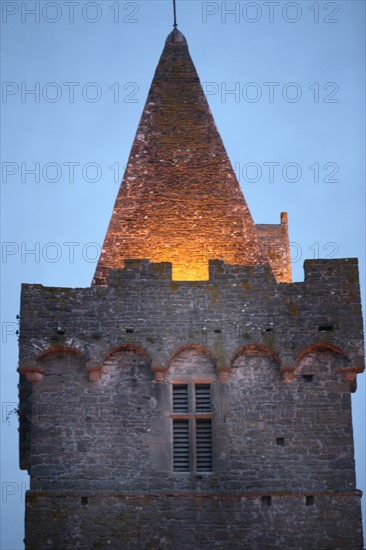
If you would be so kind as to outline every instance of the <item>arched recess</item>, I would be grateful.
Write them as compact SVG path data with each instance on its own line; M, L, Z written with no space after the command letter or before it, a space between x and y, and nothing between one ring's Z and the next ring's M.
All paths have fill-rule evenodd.
M101 377L96 388L99 400L104 403L104 414L102 422L106 422L105 434L109 433L110 427L118 433L118 437L124 446L124 451L114 464L119 463L122 471L126 466L126 460L130 469L135 459L136 448L141 449L139 456L148 453L145 440L146 434L146 429L150 424L150 420L154 416L156 407L156 400L154 396L153 376L150 357L144 349L134 344L124 344L111 349L105 356L103 361ZM109 440L106 435L107 446ZM110 460L107 456L106 463ZM142 461L147 460L146 456Z
M202 346L194 344L190 344L181 347L172 354L169 361L169 366L168 377L170 380L175 379L216 379L216 363L214 355L208 350Z
M151 362L151 359L148 353L142 348L134 344L123 344L115 347L108 351L104 358L103 362L107 361L111 358L117 353L123 352L125 351L129 351L137 354L140 355L146 359L146 361Z
M71 460L77 460L74 443L76 438L70 437L70 431L78 428L76 423L81 416L82 399L85 399L85 390L88 386L88 381L85 365L86 361L83 353L74 347L66 346L51 346L40 353L35 361L30 360L21 365L19 369L20 373L32 382L30 392L21 377L20 388L20 410L25 412L20 431L21 463L23 468L28 468L31 462L32 468L32 473L35 477L44 475L44 465L57 465L57 470L61 477L66 471Z
M65 377L84 376L85 367L85 358L83 353L78 349L68 346L53 346L43 351L36 359L35 366L48 378L56 375L60 381Z
M50 347L45 350L38 356L37 360L40 360L52 354L58 353L60 355L68 353L73 354L81 358L84 358L84 354L79 350L70 346L52 346Z
M251 391L259 391L264 392L264 388L272 386L272 384L281 384L282 380L282 376L280 370L280 360L273 350L261 344L250 344L240 348L234 353L231 364L230 375L230 381L232 386L238 385L238 392L240 385L242 391L246 392Z
M321 377L325 376L328 377L333 375L337 377L337 373L348 370L350 364L350 360L345 352L339 348L331 344L323 342L312 344L303 349L296 357L296 364L295 375L306 376L304 377L316 376Z
M320 351L331 351L342 356L348 360L348 356L347 355L344 351L337 347L331 344L323 342L319 342L321 343L315 343L310 345L305 348L297 355L296 360L297 363L303 359L307 354L317 350Z
M262 357L269 356L279 367L280 363L280 360L276 353L272 350L266 346L261 344L249 344L242 347L237 350L234 354L231 363L232 366L237 366L235 364L237 359L242 356L251 357Z
M115 347L108 351L103 360L101 382L105 385L117 384L115 385L127 384L126 388L130 385L133 387L138 384L145 383L152 379L151 367L151 359L148 353L142 348L134 344L124 344Z

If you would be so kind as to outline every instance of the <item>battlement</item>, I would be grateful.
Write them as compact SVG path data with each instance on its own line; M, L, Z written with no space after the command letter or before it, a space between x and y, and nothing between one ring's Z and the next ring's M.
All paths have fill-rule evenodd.
M358 285L358 258L348 258L346 259L331 259L305 260L304 265L305 282L324 282L345 284L349 286ZM125 259L123 269L111 269L106 284L113 286L120 285L132 280L141 281L172 281L172 262L152 262L148 259ZM271 267L264 265L243 266L226 264L223 260L209 260L209 283L219 283L225 280L259 279L275 282ZM190 283L190 281L182 281L182 283ZM206 281L198 281L201 285ZM196 285L197 281L192 281Z
M157 282L173 282L172 273L172 264L169 262L164 262L154 263L147 259L125 259L123 269L113 269L109 271L108 286L119 286L134 281L150 283ZM216 284L238 280L253 280L254 283L258 278L262 281L264 279L275 283L271 268L268 266L251 266L229 265L220 260L209 260L209 277L208 281L180 281L174 280L174 284L183 284L204 285L207 283Z
M354 381L356 373L363 369L363 339L357 259L305 261L305 281L301 283L276 283L270 268L266 266L242 266L228 265L221 261L209 261L209 281L181 282L172 280L171 263L154 263L144 260L127 260L123 270L111 270L108 287L96 286L84 289L49 288L38 285L23 285L21 302L20 355L21 364L36 361L42 354L55 347L69 347L83 352L87 349L86 359L100 363L115 346L135 344L144 349L157 365L167 368L169 358L176 350L188 345L204 346L221 367L229 367L238 349L248 346L263 346L276 356L283 371L290 371L304 351L321 347L333 350L348 359L349 381Z
M310 260L305 260L304 265L305 281L336 281L337 279L343 283L347 283L351 285L355 283L358 284L358 258L347 258L345 259L332 259Z

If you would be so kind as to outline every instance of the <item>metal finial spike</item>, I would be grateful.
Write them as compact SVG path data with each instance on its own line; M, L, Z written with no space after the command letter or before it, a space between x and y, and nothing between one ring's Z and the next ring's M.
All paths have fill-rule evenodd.
M173 0L173 4L174 18L174 22L173 27L176 28L177 28L178 25L177 24L176 7L176 0Z

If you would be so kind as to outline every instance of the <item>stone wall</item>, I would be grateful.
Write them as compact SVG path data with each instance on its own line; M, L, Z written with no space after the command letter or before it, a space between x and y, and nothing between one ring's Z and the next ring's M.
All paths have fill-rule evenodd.
M255 494L248 496L241 494L224 495L219 492L209 494L157 496L153 494L130 496L117 493L113 495L97 494L86 496L72 494L52 496L27 493L27 550L47 550L55 548L86 550L106 549L115 550L194 550L198 549L235 550L270 550L295 548L299 550L351 550L362 549L362 538L360 518L359 495L335 496L331 498L321 495L315 496L312 505L307 505L306 495L274 496L271 502Z
M243 548L242 537L247 548L361 548L359 496L356 492L350 392L355 390L355 375L363 369L363 342L357 264L356 260L322 260L305 262L305 282L292 284L276 283L269 268L228 266L219 261L211 262L209 282L174 282L171 278L171 265L130 260L124 269L110 272L109 286L83 289L57 289L25 284L22 289L20 348L21 467L29 469L31 480L27 517L27 548L122 548L227 548ZM213 467L211 472L174 472L172 464L172 384L183 381L187 383L212 383L212 435Z
M34 384L31 402L30 455L31 488L50 490L55 482L64 489L87 489L102 488L138 491L145 489L174 491L178 488L196 492L196 475L174 473L172 467L172 411L171 381L154 383L149 362L140 354L127 349L116 353L104 364L102 376L98 382L89 382L83 359L62 350L48 355L38 363L44 374L42 380ZM239 487L247 491L300 491L314 492L355 490L351 412L349 382L342 381L338 372L347 364L344 358L330 351L313 351L300 361L292 382L285 382L278 365L266 352L253 350L239 355L226 382L221 382L213 371L213 472L200 475L209 485L227 484L228 490ZM207 379L207 359L202 352L182 352L181 365L196 364L192 380ZM310 382L303 376L305 371L315 377ZM187 380L187 374L178 377Z
M282 282L291 283L292 281L291 254L288 231L288 217L287 213L283 212L281 214L281 224L256 224L257 230L266 254L267 254L270 264L277 282Z

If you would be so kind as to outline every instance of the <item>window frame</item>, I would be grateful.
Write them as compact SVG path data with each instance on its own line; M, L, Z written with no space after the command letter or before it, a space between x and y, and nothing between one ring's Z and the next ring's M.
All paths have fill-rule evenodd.
M213 403L213 385L215 378L178 378L168 381L171 385L170 394L171 440L171 467L173 474L188 474L205 475L213 473L214 469L213 436L213 420L214 416ZM175 420L188 420L189 430L188 429L189 439L189 468L186 470L174 470L174 429L173 425ZM211 427L211 470L205 470L197 469L197 420L209 420ZM173 385L187 385L188 389L188 410L185 412L175 412L173 401ZM201 412L197 411L196 394L196 385L210 385L210 411L205 411Z

